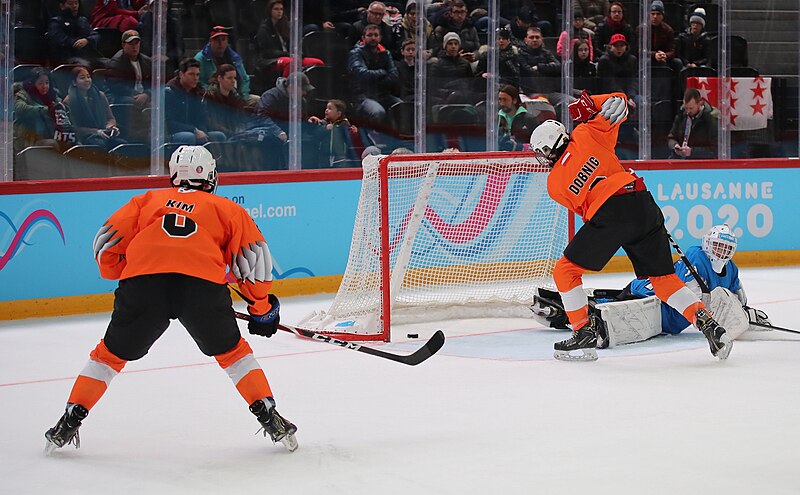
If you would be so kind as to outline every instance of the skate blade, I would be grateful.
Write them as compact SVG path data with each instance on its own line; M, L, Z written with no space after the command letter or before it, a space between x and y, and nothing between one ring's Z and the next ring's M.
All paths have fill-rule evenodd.
M299 446L294 434L288 434L283 437L280 441L290 452L294 452Z
M720 349L718 350L716 356L720 360L726 360L731 352L733 346L733 342L727 334L724 334L719 340L725 345Z
M579 350L583 352L580 355L576 354L570 354L570 351L564 351L558 350L554 351L554 358L558 360L567 361L596 361L598 358L595 348L587 348Z
M46 443L43 452L45 456L50 456L53 452L59 448L56 444L46 439Z

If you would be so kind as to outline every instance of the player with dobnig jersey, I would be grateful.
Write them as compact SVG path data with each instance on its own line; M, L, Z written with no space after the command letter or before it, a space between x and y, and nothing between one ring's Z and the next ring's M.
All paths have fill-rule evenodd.
M108 328L74 383L64 414L46 433L46 454L71 443L80 446L78 431L83 421L127 362L142 358L175 318L179 320L205 355L213 356L230 377L236 388L273 442L282 442L291 452L297 448L296 426L278 414L270 386L248 343L242 337L234 315L226 274L228 268L248 301L249 333L268 337L275 335L280 319L278 298L269 293L272 285L272 259L264 237L246 210L229 199L213 194L217 184L216 163L209 151L201 146L181 146L172 155L169 164L171 188L152 190L133 198L114 213L98 231L93 244L95 258L103 278L120 281L115 294L114 308Z
M700 285L682 259L678 259L674 264L676 273L697 296L701 297L731 339L736 339L746 331L765 331L771 323L765 312L748 306L747 299L737 266L732 259L739 241L726 224L713 226L703 237L700 245L690 247L686 252L686 258L711 292L703 294ZM598 324L603 327L608 337L601 345L609 347L643 341L660 334L679 334L692 325L683 315L667 304L662 304L655 294L651 282L647 279L635 279L622 290L606 289L587 289L591 311L599 319ZM557 293L540 289L531 308L537 321L554 328L566 328L567 319Z
M546 120L532 132L530 143L536 159L550 170L548 178L548 192L554 200L583 218L584 224L569 243L554 269L554 279L573 332L571 337L554 345L556 359L571 361L592 361L597 359L598 332L600 328L596 316L589 314L588 297L583 287L582 274L588 270L600 271L620 248L624 249L632 263L637 277L649 279L658 298L667 302L697 326L708 340L712 355L726 360L732 348L732 341L701 301L675 274L663 214L646 188L642 179L624 169L614 151L620 125L628 117L627 96L623 93L590 96L585 92L569 106L571 117L578 123L571 134L567 133L565 126L556 120ZM571 354L579 349L583 354Z

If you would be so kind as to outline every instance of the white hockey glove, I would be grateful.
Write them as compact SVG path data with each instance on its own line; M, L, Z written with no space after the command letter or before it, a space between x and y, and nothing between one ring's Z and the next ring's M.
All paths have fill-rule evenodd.
M604 101L601 107L600 114L608 120L609 120L612 125L618 124L624 120L628 113L627 104L624 98L614 96Z
M750 323L756 323L760 325L765 325L772 326L767 314L763 311L751 307L743 306L748 316ZM768 330L764 328L751 325L750 330Z

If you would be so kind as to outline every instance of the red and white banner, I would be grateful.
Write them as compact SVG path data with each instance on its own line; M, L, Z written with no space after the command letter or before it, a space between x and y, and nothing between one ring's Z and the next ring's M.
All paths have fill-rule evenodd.
M704 100L720 110L721 116L726 116L729 120L731 130L752 130L766 128L768 119L773 119L773 103L771 93L771 77L754 77L730 78L728 99L719 100L719 83L718 78L710 77L689 77L686 81L687 88L692 87L699 90Z

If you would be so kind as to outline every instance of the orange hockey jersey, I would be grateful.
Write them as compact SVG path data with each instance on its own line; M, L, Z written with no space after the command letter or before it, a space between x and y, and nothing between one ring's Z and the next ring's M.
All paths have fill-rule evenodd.
M227 199L207 192L184 188L172 188L150 191L134 197L111 216L97 234L94 243L95 258L103 278L120 280L146 274L179 273L222 284L226 282L226 273L228 269L236 279L243 294L255 302L250 307L253 314L264 314L271 309L267 296L272 284L272 260L266 241L254 221L242 207Z
M597 115L586 123L577 125L571 134L570 142L560 159L555 163L548 176L548 193L557 202L582 217L585 221L590 220L602 204L623 186L633 181L636 178L623 168L615 153L615 149L620 123L613 125L604 117ZM621 92L612 94L591 96L597 108L601 108L604 101L617 95L627 101L627 96Z

